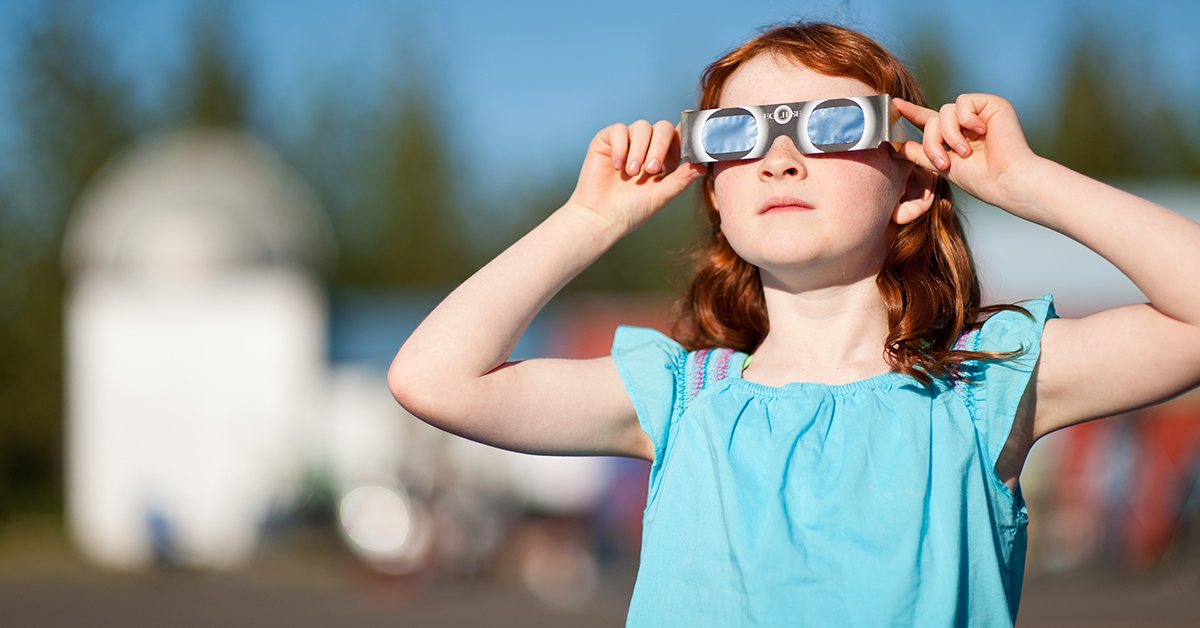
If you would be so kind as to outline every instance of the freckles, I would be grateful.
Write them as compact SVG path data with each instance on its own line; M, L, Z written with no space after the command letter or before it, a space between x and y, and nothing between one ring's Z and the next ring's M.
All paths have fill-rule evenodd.
M871 151L861 160L854 160L843 163L845 167L841 172L843 184L850 186L864 194L889 203L898 200L898 196L902 186L898 180L898 168L891 157L886 155L878 155Z
M712 191L713 199L719 211L732 209L739 200L742 191L746 186L746 169L725 167L715 171L713 176ZM744 162L717 162L721 163L730 163L736 165Z

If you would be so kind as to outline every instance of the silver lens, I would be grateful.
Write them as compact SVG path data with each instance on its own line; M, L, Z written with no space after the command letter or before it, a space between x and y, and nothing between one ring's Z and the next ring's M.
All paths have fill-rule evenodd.
M835 106L823 106L812 111L808 119L807 130L809 138L813 145L824 149L833 148L847 148L857 143L862 139L865 128L865 119L863 111L853 102L842 100Z

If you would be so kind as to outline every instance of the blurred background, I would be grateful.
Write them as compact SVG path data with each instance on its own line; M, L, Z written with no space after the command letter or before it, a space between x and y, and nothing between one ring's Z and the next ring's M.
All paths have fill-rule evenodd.
M566 199L591 135L611 122L676 117L692 105L702 67L767 25L806 17L834 21L874 34L909 63L937 104L965 91L995 92L1014 102L1035 151L1200 220L1199 4L1184 0L976 3L925 1L608 3L217 0L10 1L0 6L0 623L7 625L289 624L622 626L637 562L648 465L626 460L539 458L501 452L438 433L405 414L389 396L383 376L396 348L444 294ZM1200 625L1200 398L1192 393L1156 408L1059 432L1036 445L1022 479L1032 525L1021 625ZM613 249L555 299L523 339L516 357L605 355L617 323L668 328L672 290L687 275L674 258L694 240L693 199L687 195ZM1120 274L1081 246L963 198L989 300L1016 301L1053 291L1063 316L1077 316L1143 298Z

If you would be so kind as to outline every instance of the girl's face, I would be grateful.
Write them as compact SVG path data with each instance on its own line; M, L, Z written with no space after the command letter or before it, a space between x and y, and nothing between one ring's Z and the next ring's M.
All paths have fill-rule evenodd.
M742 258L761 269L768 284L773 276L786 283L789 276L802 276L805 282L850 282L877 275L895 231L893 216L905 190L912 163L891 157L887 148L820 155L801 155L789 138L779 137L763 159L719 162L714 165L714 200L727 241ZM787 103L850 96L867 96L878 92L855 79L821 75L793 62L762 54L744 63L727 81L720 97L718 107Z

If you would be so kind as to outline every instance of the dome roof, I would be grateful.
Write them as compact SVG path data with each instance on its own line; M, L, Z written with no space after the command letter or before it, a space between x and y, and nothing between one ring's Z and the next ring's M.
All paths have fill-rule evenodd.
M268 147L244 134L232 131L201 129L183 129L156 136L114 157L87 187L68 224L64 245L64 265L70 274L93 269L123 272L183 270L210 271L249 265L296 265L316 270L329 266L336 253L332 230L309 188Z

